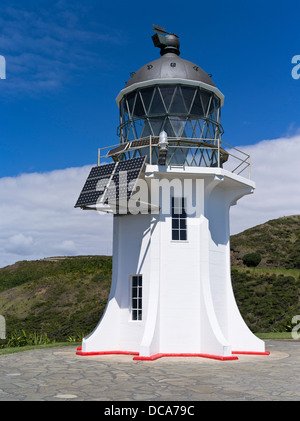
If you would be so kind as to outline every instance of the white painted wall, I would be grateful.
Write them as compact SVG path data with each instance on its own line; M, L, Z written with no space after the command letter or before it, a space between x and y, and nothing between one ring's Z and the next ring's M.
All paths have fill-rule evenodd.
M200 179L197 187L198 209L197 215L187 217L188 236L187 241L178 242L172 241L171 231L171 215L126 215L114 217L113 277L111 293L106 310L98 326L83 342L82 352L114 351L132 351L139 352L141 356L149 356L158 353L202 353L226 356L231 355L231 351L264 351L264 342L256 338L244 323L236 304L232 289L230 274L229 215L230 205L244 195L253 191L254 184L225 170L210 168L168 168L161 172L159 167L148 165L145 178L149 184L153 177L188 178ZM130 275L143 274L143 321L132 321L130 311Z

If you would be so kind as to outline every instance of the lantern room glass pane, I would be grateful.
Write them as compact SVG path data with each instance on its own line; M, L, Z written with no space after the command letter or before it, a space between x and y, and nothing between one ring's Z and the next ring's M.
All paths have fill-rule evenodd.
M179 85L176 89L175 93L174 93L171 105L169 111L170 114L182 114L186 115L187 113L187 111L183 97Z
M140 94L142 98L142 102L143 101L146 113L148 113L149 108L153 94L153 88L151 87L149 88L144 88L140 90Z
M173 97L175 87L171 85L168 85L164 86L160 86L159 88L165 104L167 110L169 110L170 105Z
M189 113L193 104L193 102L195 95L197 91L197 88L194 87L182 86L181 89L182 94L184 99L187 111Z
M220 101L215 94L200 87L177 84L161 84L135 90L124 96L120 104L120 125L118 131L121 143L144 138L151 136L158 137L163 130L167 133L168 138L179 140L178 147L174 148L175 144L168 149L167 162L182 165L207 166L215 166L218 159L212 150L195 151L188 147L180 144L180 139L190 139L201 140L215 144L215 141L223 131L220 122ZM149 158L149 147L144 150L129 151L124 158L129 158L136 154L145 153ZM157 162L159 152L157 147L152 147L152 163Z
M193 117L200 116L198 117L202 117L204 116L204 112L201 99L199 90L197 90L195 97L194 97L190 113Z
M127 97L127 105L128 113L131 117L132 116L134 104L135 102L135 98L136 96L134 92L130 93Z
M137 117L145 117L146 114L143 102L142 101L140 94L140 92L137 92L136 94L136 98L133 113L133 115Z
M164 115L166 114L166 110L163 102L162 99L160 92L158 88L155 88L154 94L152 100L149 112L149 116L160 115Z

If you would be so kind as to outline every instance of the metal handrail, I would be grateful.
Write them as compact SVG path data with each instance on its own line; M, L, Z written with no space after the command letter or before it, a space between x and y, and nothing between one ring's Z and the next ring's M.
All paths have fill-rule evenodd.
M226 156L237 160L237 165L232 169L230 171L239 175L248 168L249 170L249 180L251 177L251 168L250 155L237 148L230 145L220 139L200 138L182 138L168 137L168 148L197 149L217 150L217 167L222 169L222 165L227 161ZM152 149L158 147L157 141L153 144L154 140L159 139L156 135L138 139L128 142L127 148L115 153L113 156L117 157L123 153L142 148L149 147L149 163L152 164ZM120 147L120 143L117 144L103 147L98 149L98 156L97 165L100 165L101 158L108 157L108 153L115 148ZM133 142L140 141L145 141L149 139L149 144L145 144L138 146L131 146ZM104 154L102 154L103 151L107 151L108 148L110 150ZM178 143L175 145L171 143ZM234 153L230 152L232 149ZM192 163L194 160L193 156Z

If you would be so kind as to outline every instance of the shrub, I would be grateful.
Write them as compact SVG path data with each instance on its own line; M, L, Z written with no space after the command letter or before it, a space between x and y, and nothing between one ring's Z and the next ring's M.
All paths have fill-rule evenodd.
M0 347L0 348L13 347L22 347L28 345L40 345L44 344L55 343L55 339L51 341L48 337L46 333L39 333L35 332L31 333L27 333L23 330L19 331L13 331L6 340L1 342Z
M244 255L242 259L244 264L248 267L257 267L261 260L261 255L258 253L254 253L256 252L252 253L251 253Z

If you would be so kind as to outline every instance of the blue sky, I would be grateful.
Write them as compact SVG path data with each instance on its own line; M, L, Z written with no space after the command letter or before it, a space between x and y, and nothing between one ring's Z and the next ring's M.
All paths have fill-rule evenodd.
M185 1L142 1L62 0L2 0L0 12L0 55L6 58L6 79L0 79L0 267L22 260L31 260L60 255L112 254L112 217L99 212L87 212L73 208L92 165L97 162L97 148L118 143L117 130L119 115L115 99L133 72L161 55L152 42L152 24L157 24L180 36L182 57L195 63L213 76L214 83L226 97L222 110L223 140L231 145L240 147L251 155L251 173L256 185L254 194L241 199L232 209L230 218L232 234L276 218L300 213L300 174L299 169L300 143L300 80L292 78L292 58L300 53L299 21L300 11L300 0L274 1Z
M225 132L223 140L234 146L255 144L260 140L295 134L299 128L300 82L291 77L291 58L300 52L298 25L300 6L298 1L258 1L244 2L236 1L142 2L134 0L130 2L117 1L111 2L88 0L84 2L64 0L15 1L2 0L0 15L0 54L6 58L7 68L6 80L0 80L0 177L79 166L96 162L98 147L117 143L118 109L114 100L131 73L159 56L159 50L154 48L151 39L153 22L180 36L182 57L195 63L213 75L214 82L225 96L225 103L222 112L222 122Z

